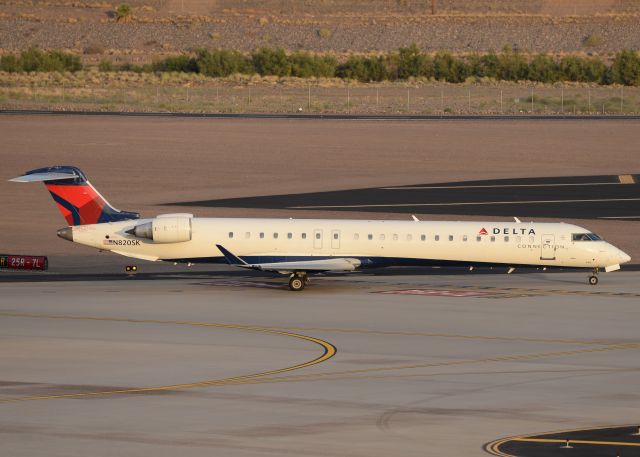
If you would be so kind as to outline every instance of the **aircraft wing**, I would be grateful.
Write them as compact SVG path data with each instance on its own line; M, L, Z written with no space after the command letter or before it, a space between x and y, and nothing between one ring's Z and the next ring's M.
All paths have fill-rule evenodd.
M216 245L222 253L229 264L238 267L263 271L268 271L286 274L300 271L307 272L327 272L331 271L340 272L344 272L353 271L359 267L361 262L355 258L337 258L313 260L251 264L246 262L233 254L221 245Z

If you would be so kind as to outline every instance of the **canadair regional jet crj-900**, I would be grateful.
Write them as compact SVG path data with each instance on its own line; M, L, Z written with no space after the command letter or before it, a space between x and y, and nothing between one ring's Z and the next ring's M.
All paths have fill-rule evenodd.
M237 218L199 218L189 214L165 214L149 219L139 219L139 213L120 211L112 207L90 183L80 169L70 166L57 166L32 170L12 180L18 182L43 182L70 226L57 231L58 236L73 242L138 259L190 263L228 263L236 267L289 275L290 290L299 291L305 287L308 274L324 272L350 272L360 269L391 266L503 266L509 273L518 267L564 267L590 269L589 283L594 285L598 283L597 273L602 268L608 272L618 270L621 264L631 261L628 255L585 228L563 223L484 222L412 221Z

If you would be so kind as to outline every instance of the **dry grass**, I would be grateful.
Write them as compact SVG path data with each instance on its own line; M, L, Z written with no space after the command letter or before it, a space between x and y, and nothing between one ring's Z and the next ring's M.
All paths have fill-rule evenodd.
M162 74L88 71L75 73L0 74L0 107L7 109L53 109L76 110L241 113L297 113L426 114L597 114L640 114L640 88L576 84L552 85L499 82L485 80L463 85L456 85L425 80L396 83L365 84L335 79L301 79L236 75L226 78L208 78L198 74L166 73Z

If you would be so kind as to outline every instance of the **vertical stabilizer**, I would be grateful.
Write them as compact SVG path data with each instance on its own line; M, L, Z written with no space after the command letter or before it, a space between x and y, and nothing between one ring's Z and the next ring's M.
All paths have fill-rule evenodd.
M10 180L16 182L43 182L57 205L60 212L70 225L84 225L135 219L139 219L139 214L134 212L127 212L118 210L111 206L98 191L94 188L80 169L72 166L56 166L31 170L24 175Z

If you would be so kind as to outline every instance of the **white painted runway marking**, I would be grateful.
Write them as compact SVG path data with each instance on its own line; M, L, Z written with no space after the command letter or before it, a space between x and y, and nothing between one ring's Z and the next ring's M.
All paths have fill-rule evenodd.
M553 187L576 186L612 185L630 184L629 183L615 182L594 182L592 183L567 183L545 184L515 184L493 185L476 185L454 186L418 186L396 187L381 187L380 190L405 190L438 189L465 189L488 188L502 188L525 187Z
M305 209L358 208L381 207L407 207L422 206L426 207L431 206L462 206L471 205L475 206L482 205L522 204L560 203L605 202L640 201L640 198L619 198L617 199L585 199L563 200L540 200L518 201L501 201L479 202L463 202L441 203L402 203L380 204L348 205L330 205L308 206L297 206L289 207L289 209Z

